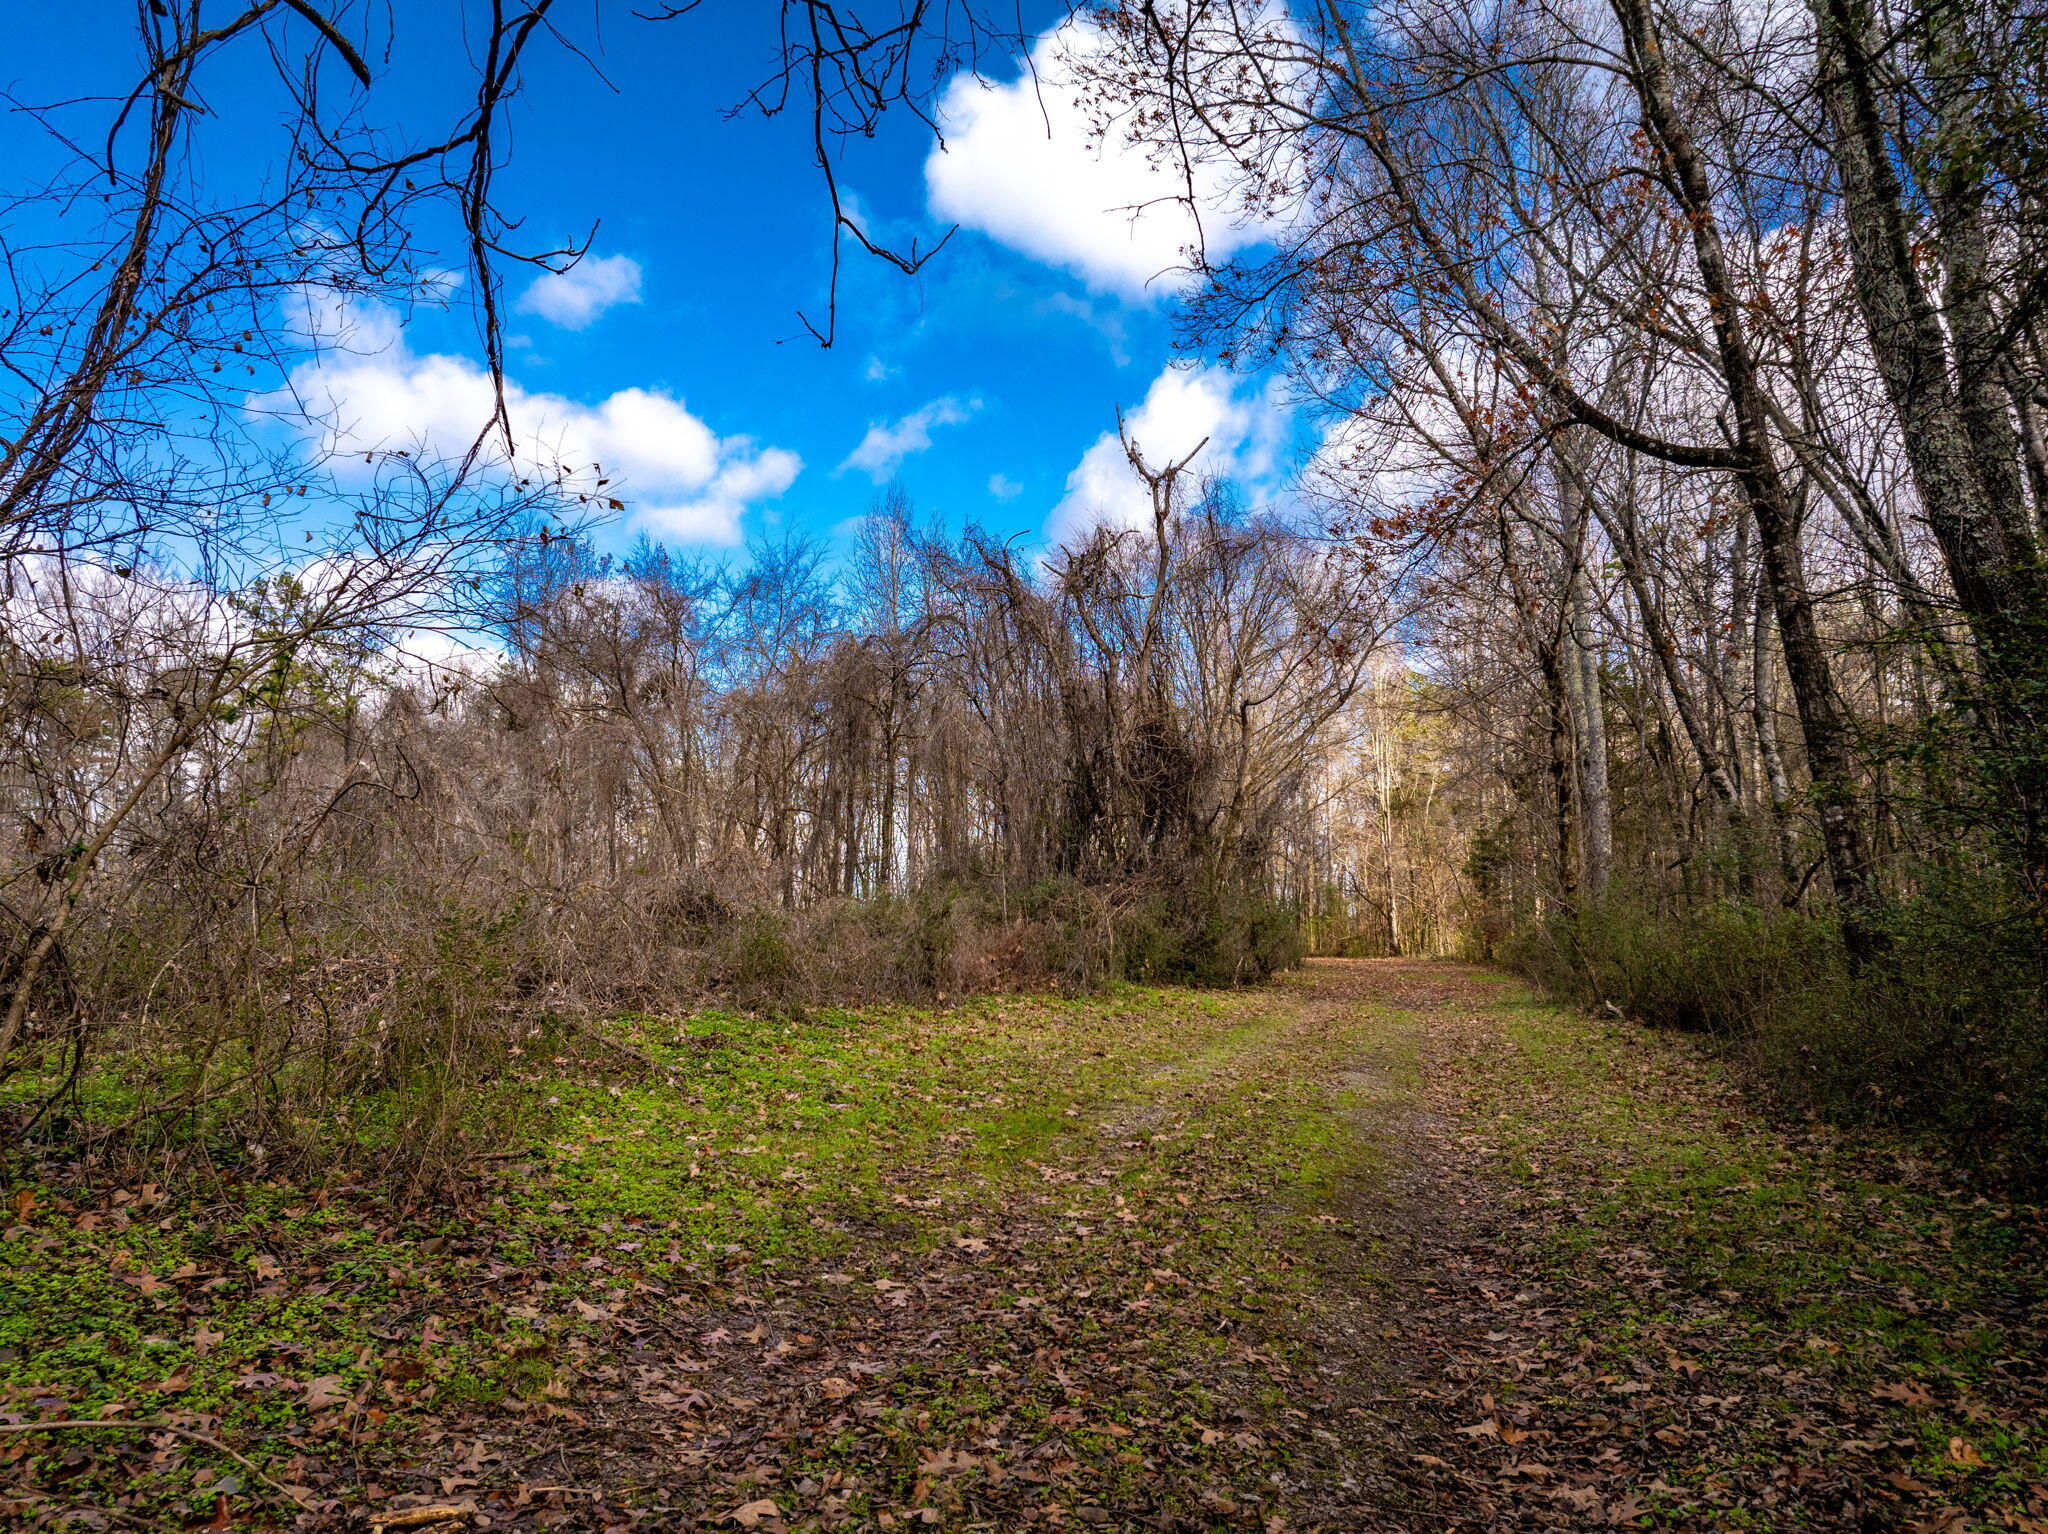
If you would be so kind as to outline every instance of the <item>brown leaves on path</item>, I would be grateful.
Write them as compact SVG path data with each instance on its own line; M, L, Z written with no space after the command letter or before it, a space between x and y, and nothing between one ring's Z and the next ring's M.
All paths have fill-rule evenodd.
M1425 1406L1403 1426L1407 1493L1446 1525L1477 1530L1643 1527L1703 1534L1741 1528L1968 1531L2040 1527L2048 1516L2048 1454L2041 1367L2048 1330L2039 1212L1999 1204L1905 1149L1775 1123L1731 1086L1728 1071L1685 1041L1504 998L1499 979L1449 966L1367 962L1341 982L1411 1011L1425 1044L1431 1119L1418 1151L1400 1286L1401 1364ZM1966 1428L1979 1416L1997 1425L1993 1438Z

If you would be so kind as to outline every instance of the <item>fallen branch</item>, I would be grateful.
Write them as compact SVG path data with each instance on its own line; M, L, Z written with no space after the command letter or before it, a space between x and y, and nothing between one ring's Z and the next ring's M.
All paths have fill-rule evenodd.
M661 1075L669 1075L669 1068L633 1046L612 1037L594 1023L582 1018L566 1014L554 1014L551 1020L566 1025L579 1034L625 1057L649 1072Z
M56 1421L0 1424L0 1433L105 1428L134 1429L165 1432L222 1453L297 1505L301 1502L300 1494L278 1481L251 1461L216 1438L160 1419L68 1419Z

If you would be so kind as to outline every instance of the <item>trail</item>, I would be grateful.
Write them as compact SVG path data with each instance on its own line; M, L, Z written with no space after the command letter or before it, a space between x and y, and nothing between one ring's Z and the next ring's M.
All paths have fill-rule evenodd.
M1253 1530L1260 1534L1537 1529L2048 1531L2039 1212L1991 1201L1902 1149L1775 1123L1688 1042L1541 1004L1500 973L1436 961L1320 961L1268 988L1228 993L1129 989L1098 999L996 998L947 1010L638 1022L629 1038L673 1078L621 1079L611 1052L559 1087L560 1114L529 1162L494 1173L462 1210L393 1211L372 1188L314 1201L278 1182L234 1204L117 1194L44 1199L0 1251L0 1423L147 1415L207 1435L292 1489L293 1506L201 1446L144 1427L0 1437L0 1517L26 1529L123 1525L355 1531L380 1518L424 1530Z
M1924 1534L2000 1529L2048 1534L2048 1451L2043 1429L2044 1283L2039 1210L1999 1205L1905 1146L1776 1123L1689 1042L1539 1004L1506 978L1461 965L1327 960L1313 967L1321 998L1367 1011L1416 1052L1415 1093L1378 1098L1360 1130L1390 1147L1370 1227L1384 1244L1381 1296L1395 1345L1379 1364L1387 1388L1408 1397L1361 1457L1406 1492L1344 1527L1904 1530Z
M896 1518L999 1529L1066 1526L1293 1531L1540 1528L2042 1530L2037 1385L2009 1364L2041 1356L2031 1258L1984 1261L2023 1216L1964 1203L1929 1166L1860 1160L1836 1140L1777 1129L1687 1044L1537 1004L1508 976L1447 962L1321 960L1292 982L1232 1002L1244 1020L1163 1059L1139 1050L1071 1100L1092 1131L1048 1143L1031 1162L1046 1193L1007 1189L974 1226L985 1278L949 1273L957 1248L907 1265L882 1317L802 1323L860 1339L893 1381L910 1448ZM961 1420L962 1376L990 1381Z

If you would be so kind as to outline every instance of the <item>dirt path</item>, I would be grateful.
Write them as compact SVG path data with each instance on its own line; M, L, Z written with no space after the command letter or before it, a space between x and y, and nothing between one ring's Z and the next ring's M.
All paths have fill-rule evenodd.
M1261 992L1130 991L1091 1001L1008 998L942 1012L638 1022L631 1037L669 1076L565 1076L535 1153L451 1208L392 1210L375 1189L262 1185L200 1206L166 1191L45 1187L0 1245L0 1425L146 1416L167 1428L0 1433L0 1522L11 1528L484 1529L1043 1529L1361 1531L1558 1529L2048 1531L2041 1421L2039 1215L1982 1200L1928 1164L1771 1125L1685 1043L1539 1006L1502 975L1442 962L1326 961Z
M1366 962L1319 967L1321 991L1378 1012L1416 1041L1421 1082L1389 1184L1387 1302L1403 1336L1386 1373L1411 1388L1410 1414L1389 1422L1382 1468L1409 1493L1408 1514L1366 1528L1763 1530L2048 1531L2048 1435L2043 1432L2044 1284L2041 1211L1997 1204L1899 1146L1774 1123L1733 1089L1724 1070L1685 1041L1540 1005L1502 977L1453 965Z

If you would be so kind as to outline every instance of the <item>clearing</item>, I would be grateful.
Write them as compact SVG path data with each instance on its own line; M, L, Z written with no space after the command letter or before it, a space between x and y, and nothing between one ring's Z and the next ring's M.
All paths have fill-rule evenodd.
M1237 993L1126 989L1098 999L986 999L947 1010L632 1020L620 1034L653 1063L557 1059L546 1131L523 1158L492 1164L462 1204L396 1205L371 1186L274 1180L84 1189L52 1170L9 1189L15 1223L0 1238L0 1520L7 1528L780 1529L1478 1530L1541 1527L2048 1533L2041 1221L1902 1148L1770 1120L1689 1042L1543 1005L1502 975L1444 962L1320 961L1277 986Z

